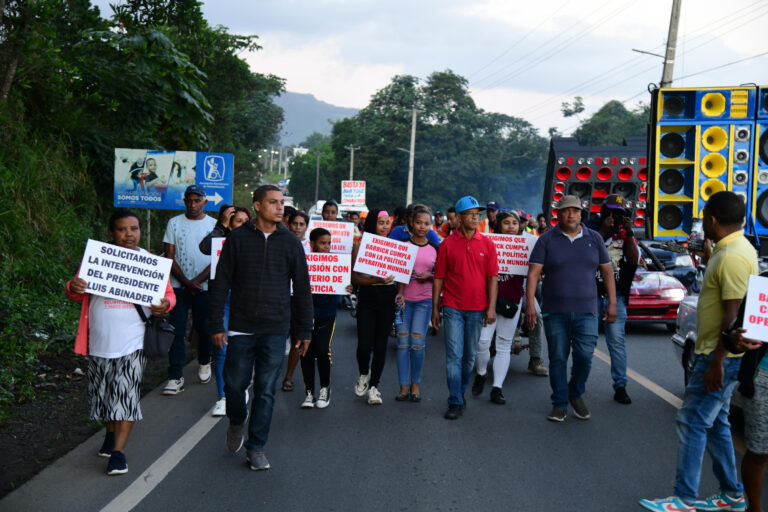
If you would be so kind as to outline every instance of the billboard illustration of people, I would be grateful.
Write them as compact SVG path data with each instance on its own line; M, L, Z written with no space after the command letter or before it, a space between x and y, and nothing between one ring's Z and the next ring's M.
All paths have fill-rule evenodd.
M232 203L232 185L234 172L233 155L229 154L118 148L115 151L114 184L114 205L124 207L180 210L184 210L183 197L184 191L189 185L196 184L201 185L206 191L208 202L204 210L217 211L222 201Z

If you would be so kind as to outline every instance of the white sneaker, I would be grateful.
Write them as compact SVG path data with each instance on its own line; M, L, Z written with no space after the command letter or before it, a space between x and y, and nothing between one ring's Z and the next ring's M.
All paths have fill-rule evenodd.
M184 390L184 379L182 376L179 380L169 379L163 390L163 395L176 395Z
M325 408L329 405L330 401L330 387L322 387L320 390L318 399L316 403L316 408Z
M368 396L367 403L371 405L377 405L382 404L382 398L380 393L377 388L374 386L368 390Z
M368 391L370 379L370 372L364 375L360 375L355 386L355 394L359 397L364 397L367 391Z
M212 416L216 417L225 416L226 414L226 398L220 398L216 403L212 411Z
M313 408L315 407L313 395L311 391L307 391L307 394L305 400L301 403L300 407L303 408Z
M211 364L206 364L204 365L199 365L198 376L199 382L202 384L206 384L211 381Z

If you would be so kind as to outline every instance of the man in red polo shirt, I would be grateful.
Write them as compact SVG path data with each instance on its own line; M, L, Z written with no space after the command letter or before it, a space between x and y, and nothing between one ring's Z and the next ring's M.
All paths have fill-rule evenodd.
M464 394L474 367L478 340L483 326L496 321L495 307L497 294L498 265L494 242L477 232L479 213L483 209L473 196L465 196L456 203L455 209L459 219L459 227L440 244L434 271L432 325L438 330L441 322L439 310L440 297L442 292L443 319L445 323L446 361L447 384L449 389L448 408L445 414L445 419L458 419L465 407Z

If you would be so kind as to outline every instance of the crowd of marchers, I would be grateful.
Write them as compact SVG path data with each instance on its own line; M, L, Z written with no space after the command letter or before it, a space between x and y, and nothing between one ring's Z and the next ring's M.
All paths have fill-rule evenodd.
M388 337L395 326L397 384L390 384L394 401L419 403L428 328L444 333L447 394L446 419L456 420L466 413L466 391L482 396L491 368L490 401L504 405L503 385L512 354L521 351L520 331L529 333L529 373L548 377L552 392L549 421L565 422L569 408L576 419L587 420L592 417L584 396L601 323L610 355L615 402L629 405L625 327L630 289L640 258L632 221L620 195L606 197L599 214L584 220L580 199L565 195L556 206L556 221L550 228L543 213L535 217L492 201L483 206L472 196L462 197L444 213L421 204L351 213L341 220L337 203L328 200L322 208L322 220L354 222L353 268L364 232L416 245L416 257L409 283L353 271L347 293L356 295L358 377L350 376L356 396L380 406ZM185 190L185 212L169 220L163 240L165 256L173 261L170 281L160 304L144 307L87 293L87 281L78 275L66 284L68 297L83 304L75 351L89 356L88 397L91 418L104 422L107 430L99 455L108 458L107 474L127 473L125 446L134 423L141 419L139 385L146 360L142 350L144 315L169 315L176 334L168 356L168 379L162 394L172 396L183 391L189 315L197 333L198 383L217 383L211 414L229 418L225 447L234 455L245 445L247 465L255 471L270 468L265 452L278 386L287 393L294 390L294 372L299 363L303 382L302 409L327 408L331 402L332 337L342 296L311 293L306 253L331 251L331 233L320 226L307 233L311 217L285 204L280 188L266 184L254 191L252 208L223 205L216 220L205 214L206 192L194 184ZM679 448L673 497L639 501L644 508L658 511L759 510L762 481L768 457L768 361L762 344L745 338L741 323L748 278L757 272L757 255L743 234L744 205L740 197L730 192L714 193L703 210L705 249L698 254L707 264L698 306L698 335L694 371L677 418ZM500 274L495 245L486 233L535 237L526 275ZM744 487L738 480L728 414L731 393L740 381L746 390L747 454L742 465ZM141 221L136 213L121 208L112 214L108 227L112 244L140 252ZM698 500L698 485L705 448L710 453L721 489L708 499ZM212 238L225 238L214 277L209 280Z

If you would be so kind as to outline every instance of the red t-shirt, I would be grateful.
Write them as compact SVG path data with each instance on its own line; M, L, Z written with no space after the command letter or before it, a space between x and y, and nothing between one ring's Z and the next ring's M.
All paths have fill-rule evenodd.
M488 303L486 281L487 276L498 276L498 265L495 245L491 240L476 231L473 237L469 240L457 229L439 245L434 275L435 278L444 280L442 304L459 310L472 311L486 310Z

